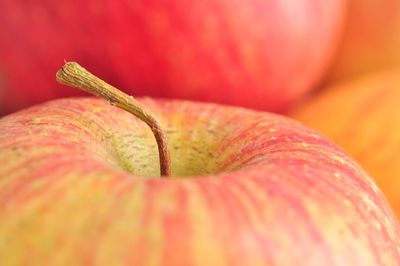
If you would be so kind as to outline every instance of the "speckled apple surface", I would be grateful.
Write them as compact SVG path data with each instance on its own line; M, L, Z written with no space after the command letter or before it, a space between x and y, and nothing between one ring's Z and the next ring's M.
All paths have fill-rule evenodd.
M189 102L141 99L144 104L158 116L167 133L171 153L173 178L165 179L157 177L159 165L155 140L146 125L128 113L97 99L82 98L59 100L36 106L0 119L0 257L0 264L8 265L58 265L299 265L391 265L397 265L400 259L399 226L383 196L365 172L341 150L316 132L282 116L230 107Z
M322 78L336 50L344 20L345 0L327 0L322 2L314 0L279 1L251 0L138 0L96 0L80 1L76 0L46 1L18 0L12 1L0 0L0 70L5 82L4 93L0 106L4 113L57 97L74 95L78 93L59 86L55 91L54 74L63 60L79 62L115 86L135 95L181 98L226 103L268 110L281 111L307 91L311 90Z
M400 217L400 167L399 163L400 159L400 69L383 71L372 75L366 75L358 79L338 84L324 90L321 94L300 106L293 112L292 116L308 125L322 132L332 139L353 156L368 172L375 180L387 197L398 215Z

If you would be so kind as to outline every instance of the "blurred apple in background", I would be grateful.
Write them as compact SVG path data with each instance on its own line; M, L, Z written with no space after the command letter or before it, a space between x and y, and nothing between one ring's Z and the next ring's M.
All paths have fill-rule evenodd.
M322 132L332 139L350 153L369 173L374 178L393 206L399 218L400 216L400 69L383 72L336 85L322 91L321 94L310 100L293 112L293 117Z
M333 67L332 72L329 76L328 82L341 80L376 70L383 69L396 65L400 65L400 0L349 0L347 19L343 40L338 53L336 61Z
M78 60L102 77L128 92L135 90L135 95L146 95L192 99L225 103L268 110L281 111L297 98L317 85L328 68L342 33L346 0L287 0L283 1L247 0L169 0L165 1L147 0L112 0L64 1L0 0L0 76L2 93L0 104L3 113L12 111L49 99L77 93L55 85L53 76L62 60Z

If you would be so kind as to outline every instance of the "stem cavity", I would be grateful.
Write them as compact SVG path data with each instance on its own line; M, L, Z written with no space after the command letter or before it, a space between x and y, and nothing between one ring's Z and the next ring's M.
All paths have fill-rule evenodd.
M75 62L66 62L62 68L56 73L56 78L59 83L77 88L105 99L113 105L125 110L137 117L148 125L154 134L158 146L160 165L160 170L161 176L171 176L171 163L168 149L166 136L159 122L153 113L131 96L126 94L92 74Z

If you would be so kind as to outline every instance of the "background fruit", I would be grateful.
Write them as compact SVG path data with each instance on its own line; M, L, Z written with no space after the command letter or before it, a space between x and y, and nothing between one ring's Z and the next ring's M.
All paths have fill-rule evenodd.
M70 99L50 102L0 119L0 234L2 241L0 248L0 261L2 265L24 264L73 265L91 264L118 265L298 265L300 260L302 265L394 265L400 261L399 225L383 196L365 172L337 147L314 131L284 117L237 108L177 101L142 100L159 118L167 133L171 150L173 179L157 179L159 165L156 144L149 128L127 113L96 99Z
M0 0L0 74L3 78L3 96L0 105L4 112L10 112L48 99L76 94L73 90L57 86L54 81L54 74L63 60L78 61L106 80L131 94L161 96L219 102L278 111L315 86L320 81L332 58L340 35L344 18L345 0L328 0L323 2L314 0L279 1L251 0L220 0L188 1L130 0L46 1L18 0L12 1Z
M347 21L344 33L344 37L337 54L335 63L329 78L331 82L356 76L360 74L390 67L395 65L400 66L400 1L396 0L348 0L349 9L348 7Z
M342 147L365 168L374 179L387 197L400 218L400 98L400 69L362 77L356 80L338 84L329 88L294 111L292 116L310 126L324 133Z

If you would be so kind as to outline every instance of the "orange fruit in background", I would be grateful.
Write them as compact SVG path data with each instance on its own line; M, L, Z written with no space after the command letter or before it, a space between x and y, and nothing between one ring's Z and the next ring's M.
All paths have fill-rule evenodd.
M350 0L348 4L347 20L342 43L338 51L335 63L328 78L328 82L337 81L375 70L388 68L390 66L400 65L400 0Z

